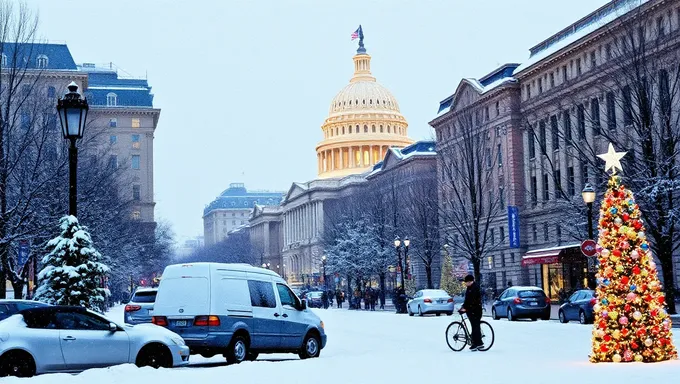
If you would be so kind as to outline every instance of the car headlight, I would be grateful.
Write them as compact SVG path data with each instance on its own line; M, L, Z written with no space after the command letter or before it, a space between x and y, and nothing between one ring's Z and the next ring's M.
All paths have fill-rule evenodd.
M325 326L323 321L320 322L320 327L325 330Z
M171 340L174 344L180 346L184 346L186 345L184 340L180 337L172 337Z

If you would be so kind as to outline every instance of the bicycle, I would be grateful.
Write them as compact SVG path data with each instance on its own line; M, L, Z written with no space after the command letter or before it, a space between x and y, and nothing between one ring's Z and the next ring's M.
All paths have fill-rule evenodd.
M472 345L472 340L471 335L465 320L467 316L464 312L461 315L461 321L452 321L446 330L446 340L448 345L451 350L457 352L463 350L466 345ZM494 342L494 333L493 329L489 323L485 321L481 321L480 324L482 340L484 347L477 350L482 351L486 351L490 349ZM461 347L457 347L459 343Z

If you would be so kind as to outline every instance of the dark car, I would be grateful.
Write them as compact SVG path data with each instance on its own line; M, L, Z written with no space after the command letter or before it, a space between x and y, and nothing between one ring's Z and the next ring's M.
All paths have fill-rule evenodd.
M561 323L566 323L572 320L577 320L582 324L592 323L594 318L593 308L597 301L595 295L595 291L589 290L580 290L573 293L567 301L559 308L559 319Z
M551 302L542 289L537 287L527 287L515 286L505 290L493 304L492 309L492 317L496 320L502 317L507 317L510 322L520 318L529 318L534 321L540 318L543 320L549 320L551 311Z
M17 313L22 310L27 309L45 306L49 305L41 302L26 300L10 300L0 300L0 321L1 321Z
M321 308L323 307L322 298L323 292L319 291L312 291L306 293L305 297L307 301L307 306L311 308Z
M134 325L144 323L152 323L152 317L151 312L156 299L157 292L157 288L140 287L134 293L129 303L125 306L124 313L124 323Z

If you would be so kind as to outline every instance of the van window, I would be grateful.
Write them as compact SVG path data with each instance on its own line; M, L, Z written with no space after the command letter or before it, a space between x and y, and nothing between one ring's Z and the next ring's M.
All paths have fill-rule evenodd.
M250 293L251 301L251 305L255 307L276 308L276 302L273 288L271 282L253 281L249 280L248 283Z
M296 298L293 292L286 286L282 284L277 284L277 288L281 302L281 305L288 305L292 307L297 308L298 306Z

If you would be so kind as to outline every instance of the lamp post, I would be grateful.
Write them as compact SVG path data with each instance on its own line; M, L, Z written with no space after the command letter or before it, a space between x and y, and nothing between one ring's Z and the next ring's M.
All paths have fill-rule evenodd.
M408 257L408 252L410 244L410 240L409 240L408 236L406 236L403 242L404 246L404 258L405 268L408 273L407 278L408 279L410 280L412 278L411 273L411 268L410 261Z
M57 105L57 109L62 129L64 139L70 140L69 153L69 215L77 216L77 152L76 141L82 138L87 117L89 107L86 99L81 97L78 91L78 86L75 82L71 82L68 86L69 92L59 99Z
M395 248L397 256L398 265L398 269L399 269L401 273L400 279L402 289L405 289L404 274L404 269L402 264L401 249L401 240L398 235L394 241Z
M593 204L596 197L596 193L594 189L590 183L586 183L582 192L582 197L584 201L587 206L588 238L589 239L593 240L593 223L592 219L593 209ZM588 273L587 271L589 289L595 287L594 275L591 270L594 266L594 258L588 258Z
M328 286L327 282L326 269L327 256L323 254L322 258L323 276L324 282L324 286L326 293L328 290Z

